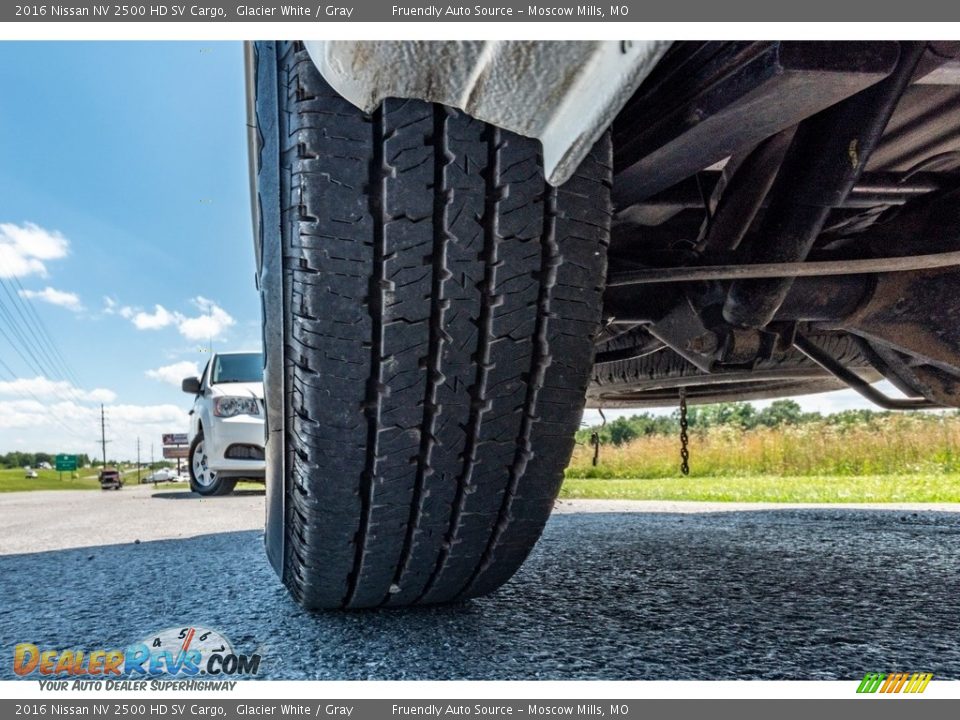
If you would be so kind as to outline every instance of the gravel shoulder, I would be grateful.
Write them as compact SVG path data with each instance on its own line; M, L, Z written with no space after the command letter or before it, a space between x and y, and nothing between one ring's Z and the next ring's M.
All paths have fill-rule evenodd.
M187 491L142 485L125 487L120 491L43 491L0 494L0 555L192 537L235 531L262 530L264 523L264 493L257 490L242 490L230 496L204 498ZM687 514L776 511L806 509L859 510L960 513L960 504L789 504L579 499L557 501L553 514L606 513L672 513Z
M0 555L24 553L52 550L183 538L234 531L262 530L264 523L264 492L246 490L227 497L203 498L188 491L168 490L142 485L126 486L119 491L85 491L67 490L0 493Z

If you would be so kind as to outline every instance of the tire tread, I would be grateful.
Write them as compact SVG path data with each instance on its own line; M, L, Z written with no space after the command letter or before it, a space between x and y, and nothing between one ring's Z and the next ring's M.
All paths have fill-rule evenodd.
M283 578L294 597L308 608L355 608L448 602L489 592L510 578L537 540L556 496L581 415L599 321L610 213L610 144L602 139L569 184L555 190L544 183L538 143L477 121L457 110L420 101L388 99L371 115L354 109L325 83L302 48L292 43L277 43L280 117L283 218L284 289L290 311L284 351L289 370L288 406L287 551Z

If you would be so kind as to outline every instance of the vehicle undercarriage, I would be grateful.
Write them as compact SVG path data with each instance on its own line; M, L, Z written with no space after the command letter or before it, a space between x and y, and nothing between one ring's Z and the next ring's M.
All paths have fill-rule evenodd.
M756 399L853 387L881 407L906 409L960 404L960 273L960 68L957 43L893 42L690 42L674 44L620 113L614 124L613 221L602 326L587 406L642 407L672 404L683 387L689 402ZM907 398L890 398L869 386L885 377Z

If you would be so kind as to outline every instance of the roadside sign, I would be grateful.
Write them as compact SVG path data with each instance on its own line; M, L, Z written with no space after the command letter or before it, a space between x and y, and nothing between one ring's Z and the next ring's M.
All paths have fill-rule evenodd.
M163 446L163 457L166 459L184 459L188 457L189 453L189 448L182 446Z
M166 433L162 435L163 445L184 445L188 444L188 435L185 433Z
M77 455L58 454L55 458L55 469L60 472L72 472L77 470Z

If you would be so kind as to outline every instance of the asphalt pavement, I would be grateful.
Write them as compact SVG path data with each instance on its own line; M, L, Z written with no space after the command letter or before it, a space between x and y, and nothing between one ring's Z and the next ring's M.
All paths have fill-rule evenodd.
M116 493L89 491L0 494L0 657L10 658L16 642L63 648L121 647L165 628L190 625L218 629L240 651L262 653L261 677L290 679L859 679L867 671L927 671L942 679L960 677L960 506L815 507L582 501L561 504L523 570L497 594L455 606L371 612L306 613L291 601L266 562L262 545L263 495L257 492L204 500L187 492L129 486ZM1 660L0 678L14 677L9 660Z

